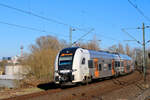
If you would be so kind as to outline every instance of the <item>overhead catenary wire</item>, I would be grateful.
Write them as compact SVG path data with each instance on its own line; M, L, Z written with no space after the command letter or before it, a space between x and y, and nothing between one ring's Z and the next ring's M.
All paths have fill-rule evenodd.
M35 28L26 26L15 24L2 21L0 21L0 24L3 24L15 27L20 28L26 29L34 31L38 31L39 32L52 34L56 34L58 33L50 32L48 31Z
M0 6L3 7L11 9L19 12L27 14L32 16L37 17L44 20L55 23L69 27L71 26L76 28L77 29L81 31L84 31L85 33L85 30L77 27L75 26L70 25L66 23L64 23L60 21L50 18L39 15L30 11L28 11L18 8L11 6L1 3L0 2Z
M69 27L72 26L71 25L64 23L54 19L39 15L33 12L24 10L19 8L14 7L6 4L0 3L0 6L3 7L11 9L19 12L27 14L32 16L37 17L44 20L55 23ZM20 25L12 24L4 22L5 23L1 22L4 24L8 24L9 25L18 27L19 25L20 28L24 28L37 31L42 32L51 33L53 32L44 31L46 30L41 30L34 28L24 26ZM109 37L102 35L101 34L102 37L110 39L115 41L119 41L119 42L121 41L110 37ZM83 29L73 26L71 27L73 27L78 30L82 31L87 32L87 29L86 31Z
M24 13L30 15L37 17L44 20L50 21L55 23L60 24L67 26L69 25L64 23L63 23L50 18L44 17L40 15L34 13L30 11L28 11L21 9L11 6L4 4L0 3L0 6L8 8L14 10Z
M6 4L0 3L0 6L3 7L11 9L19 12L27 14L32 16L37 17L44 20L55 23L60 24L65 26L70 27L71 25L64 23L54 19L45 17L34 13L30 11L28 11L18 8L11 6ZM83 29L73 26L71 26L78 30L86 32L88 32ZM120 41L121 40L117 40L106 36L100 35L102 36L109 39L116 41ZM24 27L25 29L25 27L31 30L35 30L39 31L38 29L26 27L27 26L23 27L25 26L21 27L22 29ZM40 30L41 31L39 32L44 32L46 31L44 30ZM19 26L21 25L17 25L13 24L15 26ZM45 32L49 33L51 32L47 32L47 31Z
M116 39L109 36L101 35L103 34L97 33L95 32L96 35L102 37L111 41L122 42L121 40ZM82 39L84 38L80 39L81 42L81 40L85 40L87 39Z
M132 2L130 1L132 0L128 0L129 3L142 15L146 20L150 22L150 18L144 14L144 13L140 8L139 9L137 5Z
M94 33L98 36L103 37L103 38L111 40L111 41L122 42L122 41L115 38L109 37L111 36L102 35L101 33L95 32ZM86 40L82 38L81 38L80 40ZM88 33L84 34L87 35L87 34ZM84 36L83 35L83 37L84 37Z
M44 30L43 30L36 28L26 26L15 24L2 21L0 21L0 24L3 24L8 25L14 27L26 29L39 32L53 34L58 34L53 32L52 32ZM90 31L82 36L77 40L74 42L74 44L79 41L84 37L88 35L88 34L94 30L95 29L91 29ZM121 41L107 36L106 36L98 34L101 36L105 38L110 39L116 41ZM64 37L66 37L65 35ZM97 33L96 32L96 34L97 34ZM61 34L61 36L62 36L62 35Z
M125 30L123 27L121 30L130 37L135 41L140 44L143 44L141 42L136 39L136 38L131 35L126 31Z
M128 28L124 28L122 29L129 30L134 30L138 28L130 27L126 27Z
M84 37L86 36L94 30L94 28L91 29L91 30L80 37L80 38L73 42L73 45L77 43L79 41Z
M106 36L101 34L95 33L98 34L100 36L105 38L111 40L119 42L121 42L121 40L115 39L109 36Z

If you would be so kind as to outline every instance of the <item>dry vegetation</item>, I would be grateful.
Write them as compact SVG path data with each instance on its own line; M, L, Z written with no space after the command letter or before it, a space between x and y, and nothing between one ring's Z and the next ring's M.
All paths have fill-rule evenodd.
M86 41L86 43L80 42L75 45L77 46L88 49L93 50L100 50L99 42L100 42L96 37L95 35L91 41L87 43Z
M33 77L39 80L45 81L49 81L52 80L53 76L53 70L55 69L53 69L55 58L58 52L64 45L64 44L60 42L57 38L50 36L41 36L43 37L39 37L36 41L36 43L31 45L30 48L31 53L27 55L25 55L24 60L22 62L25 67L29 70L29 73L27 78L32 78L30 77L34 78Z
M7 62L8 61L4 60L0 62L0 71L4 73L0 73L3 74L4 74L5 66L7 63Z

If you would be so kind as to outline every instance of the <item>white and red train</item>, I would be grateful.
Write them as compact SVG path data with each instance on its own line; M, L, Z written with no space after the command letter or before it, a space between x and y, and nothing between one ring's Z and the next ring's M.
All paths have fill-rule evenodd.
M126 74L131 72L135 69L134 68L131 61L132 59L128 56L123 54L106 52L104 51L99 51L89 50L78 47L72 47L70 48L65 48L61 50L58 54L56 58L55 65L55 67L54 80L56 84L74 84L80 82L85 82L90 81L93 79L109 77L114 76L118 76L122 74Z

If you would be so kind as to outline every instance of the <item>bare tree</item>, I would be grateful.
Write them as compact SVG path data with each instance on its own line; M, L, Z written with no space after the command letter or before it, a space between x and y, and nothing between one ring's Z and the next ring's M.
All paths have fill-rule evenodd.
M112 46L108 48L108 50L113 52L117 52L118 48L117 49L117 45L112 45Z
M119 43L118 46L118 52L122 54L124 54L124 50L123 45Z
M31 52L27 57L26 55L24 62L23 60L23 64L29 67L30 71L29 76L34 76L38 79L40 79L48 81L53 79L53 70L54 66L55 58L59 50L63 48L65 45L66 47L65 41L63 41L63 42L59 40L55 37L51 36L44 36L37 38L35 44L32 44L30 47Z
M4 60L0 62L0 71L3 71L4 72L6 64L8 64L8 61L6 60Z
M93 50L100 50L99 42L101 41L97 39L96 36L93 36L93 39L88 42L84 43L83 42L79 42L77 45L80 47Z
M130 48L128 44L127 43L125 49L126 47L126 54L129 56L131 56Z

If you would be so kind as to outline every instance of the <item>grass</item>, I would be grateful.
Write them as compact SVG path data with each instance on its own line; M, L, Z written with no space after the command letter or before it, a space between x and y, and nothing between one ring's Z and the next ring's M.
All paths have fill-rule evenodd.
M10 90L6 90L5 92L5 90L0 92L0 99L8 98L17 96L29 94L38 92L43 91L45 90L35 87L31 88L27 88L14 90L15 89ZM8 94L9 94L9 95L8 96Z

